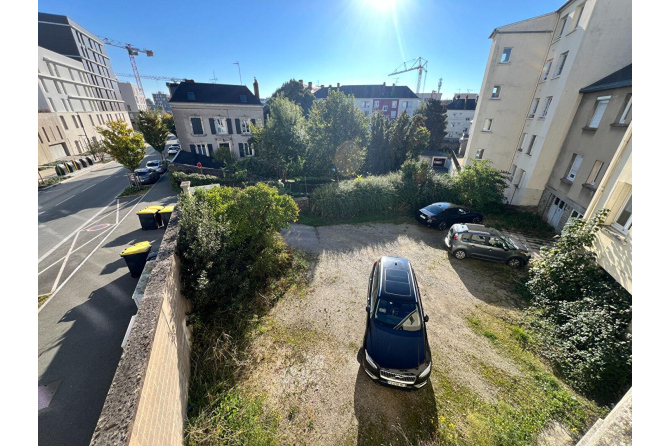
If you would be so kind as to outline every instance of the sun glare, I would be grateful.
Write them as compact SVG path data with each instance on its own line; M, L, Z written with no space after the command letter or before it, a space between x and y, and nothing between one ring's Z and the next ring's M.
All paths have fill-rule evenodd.
M398 0L366 0L366 3L370 4L372 6L376 9L380 11L386 11L393 10L395 9L396 1Z

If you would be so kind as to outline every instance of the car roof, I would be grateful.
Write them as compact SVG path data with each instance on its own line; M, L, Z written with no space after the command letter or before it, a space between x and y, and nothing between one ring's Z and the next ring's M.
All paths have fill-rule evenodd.
M415 285L409 260L404 258L384 256L379 260L380 268L380 291L378 295L387 299L406 302L417 302L417 297L415 291Z
M487 227L483 225L477 224L473 224L469 223L467 224L459 224L457 230L459 232L464 232L485 234L495 236L497 237L501 235L498 230L493 228Z
M136 173L145 173L150 172L152 171L146 168L140 168L135 170Z

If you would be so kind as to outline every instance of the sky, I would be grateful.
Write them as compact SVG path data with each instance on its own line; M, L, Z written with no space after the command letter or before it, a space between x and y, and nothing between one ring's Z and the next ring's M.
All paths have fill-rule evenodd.
M441 77L443 98L450 98L456 93L479 93L491 44L488 37L494 28L554 11L563 4L565 0L383 0L291 1L135 1L93 2L89 0L40 0L38 11L68 16L94 34L154 51L155 57L135 56L140 74L193 79L197 82L211 82L215 76L218 83L239 84L240 80L253 91L253 78L258 79L261 97L269 97L282 83L294 78L320 85L343 85L395 83L416 89L417 70L389 77L402 63L421 57L428 61L422 92L436 91ZM133 74L126 50L107 46L116 74ZM142 79L145 94L166 90L165 81ZM134 78L118 77L122 81L134 82Z

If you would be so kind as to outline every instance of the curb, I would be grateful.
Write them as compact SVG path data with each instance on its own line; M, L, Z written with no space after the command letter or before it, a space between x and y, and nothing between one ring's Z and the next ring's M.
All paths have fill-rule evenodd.
M50 189L57 186L61 184L62 183L57 183L55 184L41 188L38 188L38 192Z

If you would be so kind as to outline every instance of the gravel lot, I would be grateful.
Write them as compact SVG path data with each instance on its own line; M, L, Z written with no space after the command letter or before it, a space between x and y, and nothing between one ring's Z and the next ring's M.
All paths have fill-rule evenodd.
M451 382L467 388L484 400L494 402L498 399L497 389L480 375L481 363L499 370L512 379L520 373L514 363L499 354L487 339L475 334L468 324L468 318L483 312L498 317L514 316L520 310L511 286L520 273L505 265L470 259L459 261L447 255L443 245L444 233L412 224L392 224L376 223L319 227L294 225L282 234L289 244L312 255L315 260L306 292L284 298L263 321L261 332L253 346L252 363L243 386L246 390L267 396L267 404L281 413L282 444L374 444L381 441L406 444L406 439L429 439L438 427L438 409L448 404L438 376L448 376ZM430 383L419 391L410 392L379 386L367 377L361 366L361 348L365 326L365 310L367 283L372 263L382 255L405 257L411 261L416 273L426 312L430 317L427 328L433 354L433 376Z

